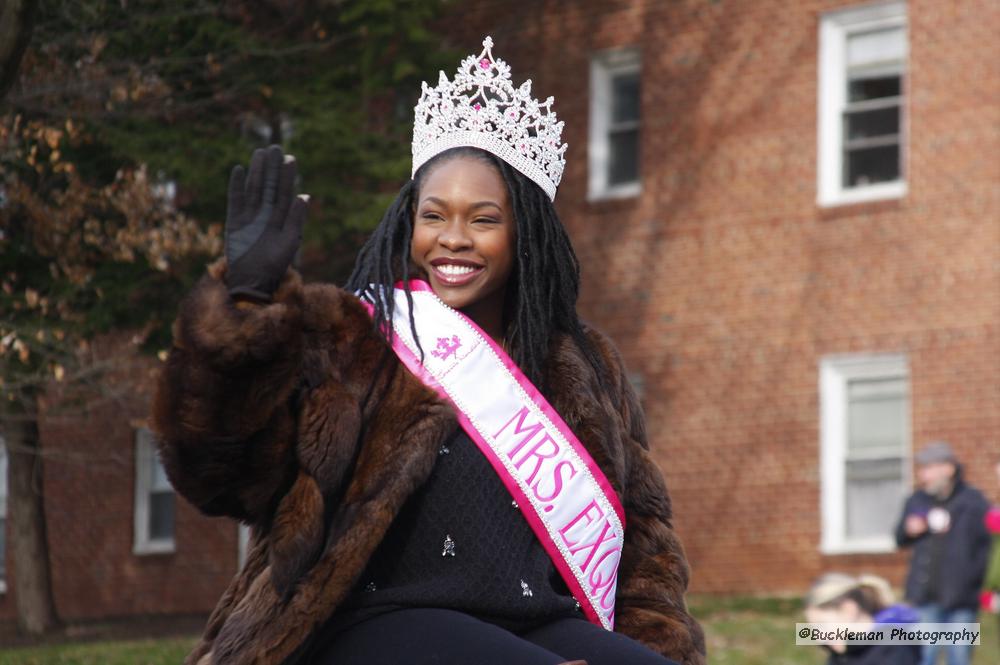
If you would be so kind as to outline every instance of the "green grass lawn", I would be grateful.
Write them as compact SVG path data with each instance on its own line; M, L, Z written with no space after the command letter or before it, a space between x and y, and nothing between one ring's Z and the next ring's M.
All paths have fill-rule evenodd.
M802 620L796 600L739 598L721 599L695 597L691 601L691 611L703 623L707 634L710 665L822 665L826 660L819 648L795 645L794 624ZM83 643L0 650L0 665L178 665L195 642L195 637L146 640ZM974 660L975 665L993 665L1000 662L1000 649L996 616L980 618L983 631L982 646L977 650Z
M97 642L74 644L63 644L48 646L0 650L0 665L179 665L195 643L195 638L170 638L129 641Z

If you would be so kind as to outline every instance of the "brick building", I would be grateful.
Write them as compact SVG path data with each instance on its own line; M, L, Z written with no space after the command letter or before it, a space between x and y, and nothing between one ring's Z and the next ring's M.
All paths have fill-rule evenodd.
M900 584L907 556L894 551L890 535L903 496L912 489L912 453L930 438L949 439L964 461L970 481L1000 499L991 468L1000 455L1000 61L995 35L1000 26L1000 7L986 0L858 3L833 0L690 0L649 2L481 2L463 12L464 52L477 48L483 34L492 34L495 54L511 63L515 79L532 78L536 95L552 95L570 147L557 205L583 265L582 313L616 339L643 395L651 443L672 494L679 531L693 568L693 590L705 592L801 592L814 576L828 569L878 572Z
M829 569L879 572L900 583L906 555L894 551L888 534L902 498L912 487L912 452L932 437L948 439L963 458L970 481L1000 499L989 467L1000 457L1000 52L1000 6L988 0L852 3L830 0L512 1L461 2L460 33L448 37L461 54L477 50L483 34L493 35L496 56L511 62L516 82L531 77L536 95L553 95L570 149L557 203L584 267L582 314L616 339L642 395L654 454L666 477L698 593L800 593L815 575ZM235 524L202 518L163 485L140 424L148 409L148 390L137 390L130 400L74 420L50 420L43 428L46 497L56 606L66 621L148 613L195 613L209 611L237 565L239 538ZM0 620L13 618L12 588L0 597Z

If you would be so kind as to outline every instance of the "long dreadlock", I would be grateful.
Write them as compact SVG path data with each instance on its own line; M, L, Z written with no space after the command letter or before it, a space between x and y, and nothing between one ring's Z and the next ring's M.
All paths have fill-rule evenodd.
M579 288L579 262L551 201L539 186L502 160L485 151L468 146L446 150L425 163L403 187L360 252L346 286L348 290L367 293L374 305L373 326L391 341L394 306L392 287L397 280L402 280L410 312L411 333L417 339L409 281L413 268L410 262L413 216L421 185L435 166L453 158L467 156L482 160L497 169L508 187L516 228L516 247L515 268L508 283L504 317L504 336L513 359L532 382L544 391L544 367L553 333L568 333L583 352L602 382L606 379L606 367L584 331L576 311Z

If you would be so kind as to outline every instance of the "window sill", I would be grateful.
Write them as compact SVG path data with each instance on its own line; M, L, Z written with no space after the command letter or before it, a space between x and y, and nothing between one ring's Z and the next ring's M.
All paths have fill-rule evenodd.
M138 543L133 546L133 554L137 556L165 554L173 554L176 550L175 541L156 541L144 543Z
M832 208L840 206L904 198L907 192L907 182L890 182L843 190L831 194L821 195L816 203L822 208Z
M596 191L589 192L587 198L587 202L596 202L637 197L641 194L642 187L640 182L634 182Z
M876 554L890 554L896 552L897 548L894 540L890 537L885 538L872 538L868 539L824 544L820 545L820 553L824 555Z

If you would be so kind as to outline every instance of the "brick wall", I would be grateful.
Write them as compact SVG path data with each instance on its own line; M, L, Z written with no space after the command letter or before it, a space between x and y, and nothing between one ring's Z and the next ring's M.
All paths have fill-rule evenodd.
M95 356L106 359L125 348L125 354L114 361L118 368L103 382L117 393L83 407L64 403L56 385L48 393L40 428L44 459L43 482L54 600L60 620L74 622L138 615L205 614L212 609L237 567L236 524L230 520L205 518L181 498L176 498L175 553L138 555L133 553L135 462L135 427L144 425L149 412L155 359L135 359L130 353L127 335L101 341L94 350ZM0 621L15 618L14 583L8 573L9 593L0 597Z
M909 2L908 192L902 200L821 209L816 205L818 24L820 14L852 3L690 0L683 2L481 2L462 9L462 34L449 39L464 53L477 50L483 34L493 35L495 55L511 62L516 82L531 77L538 97L552 95L570 148L557 204L583 264L582 313L616 339L629 365L641 378L653 450L672 492L678 528L693 566L693 590L709 592L801 592L816 574L831 568L882 573L898 584L905 570L905 554L820 556L818 363L823 355L848 352L903 352L910 363L914 445L934 437L950 440L966 463L970 481L1000 499L990 467L1000 455L1000 154L996 31L1000 28L997 5L986 0L951 3L922 0ZM616 201L586 202L589 64L593 51L622 46L638 47L642 63L641 196Z

